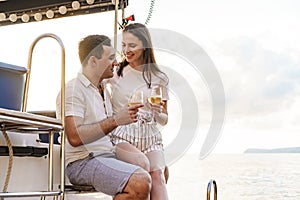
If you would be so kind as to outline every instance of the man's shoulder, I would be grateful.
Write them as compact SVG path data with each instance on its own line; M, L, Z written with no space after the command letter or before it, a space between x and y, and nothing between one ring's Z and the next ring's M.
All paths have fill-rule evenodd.
M85 88L81 81L77 78L75 78L67 82L66 86L65 87L66 91L66 95L69 96L74 96L74 95L78 96L82 96L85 90L84 88Z
M75 84L77 88L79 86L77 85L82 85L82 84L79 78L77 77L76 77L72 79L67 82L66 85L67 88L74 87L75 87Z
M71 79L65 84L67 85L71 85L75 83L73 82L76 82L78 78L76 77Z

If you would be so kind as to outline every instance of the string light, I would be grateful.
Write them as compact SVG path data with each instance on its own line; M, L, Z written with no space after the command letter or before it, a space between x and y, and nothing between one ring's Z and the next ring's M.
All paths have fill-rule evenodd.
M37 13L34 15L34 19L37 21L41 21L42 19L42 14L41 13Z
M6 17L5 13L0 13L0 21L2 21L6 19Z
M102 2L102 0L94 1L96 0L72 0L68 2L70 3L64 2L59 3L60 5L56 4L51 7L50 3L46 9L42 7L37 7L34 5L36 7L31 7L30 10L25 8L16 12L12 13L14 11L8 11L10 10L5 11L1 10L0 13L0 27L2 24L17 23L23 22L25 23L30 22L34 20L39 21L46 19L50 19L58 17L58 18L66 16L73 16L73 15L90 13L90 9L93 9L92 12L97 12L94 8L100 8L98 12L102 12L112 10L114 10L110 7L105 7L107 4L107 2ZM110 5L114 5L112 4L117 1L111 0ZM69 11L70 15L66 15ZM6 0L0 0L1 2ZM81 9L84 12L80 12ZM47 5L48 0L45 4ZM49 0L52 1L54 0Z
M9 16L9 20L12 22L16 22L17 20L17 15L16 14L12 14Z
M30 16L27 14L23 14L21 18L22 21L26 23L27 22L29 22Z
M50 19L54 17L54 11L50 10L49 9L46 13L46 17Z
M87 4L92 5L90 4L94 4L94 0L86 0Z
M66 6L60 6L59 9L59 13L63 15L67 13L67 9Z
M74 10L78 10L80 8L80 4L79 1L73 1L72 3L72 7Z

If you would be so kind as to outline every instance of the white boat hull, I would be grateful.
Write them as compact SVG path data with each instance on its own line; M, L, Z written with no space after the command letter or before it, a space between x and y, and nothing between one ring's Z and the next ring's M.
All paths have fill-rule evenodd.
M9 181L7 192L27 192L48 191L48 156L40 157L21 157L13 156L13 164L11 174ZM9 133L10 138L13 146L27 146L44 147L48 147L48 144L36 142L37 136L38 135L13 133ZM75 200L80 199L85 199L89 200L96 199L110 200L113 198L98 192L83 192L67 191L65 197L65 199ZM59 188L60 182L60 145L54 145L53 152L53 189L55 190ZM7 156L0 156L0 182L1 192L4 185L8 167L9 157ZM15 198L5 198L6 200L11 199L18 199L31 200L40 199L40 197L19 197ZM6 145L3 135L0 130L0 144L2 147ZM66 184L70 184L68 180L66 178ZM48 197L45 199L53 199L53 197Z

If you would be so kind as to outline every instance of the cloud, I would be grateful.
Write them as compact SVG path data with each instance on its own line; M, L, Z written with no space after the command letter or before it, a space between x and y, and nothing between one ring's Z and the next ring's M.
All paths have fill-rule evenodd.
M262 42L255 38L243 37L239 37L237 38L228 39L218 43L219 53L217 56L221 56L226 57L220 60L227 62L219 62L216 64L221 74L225 87L226 98L228 107L228 113L235 115L249 115L254 116L280 112L285 109L289 108L293 105L293 101L299 94L298 87L300 80L300 72L299 59L295 59L293 55L297 52L288 51L276 52L271 50L264 46Z

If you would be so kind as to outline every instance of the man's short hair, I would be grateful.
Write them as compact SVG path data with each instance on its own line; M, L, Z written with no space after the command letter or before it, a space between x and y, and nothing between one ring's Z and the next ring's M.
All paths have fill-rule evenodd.
M111 46L111 39L104 35L89 35L81 40L79 43L78 50L80 61L83 66L87 64L88 59L92 56L94 56L99 59L102 57L103 51L103 45L107 46Z

